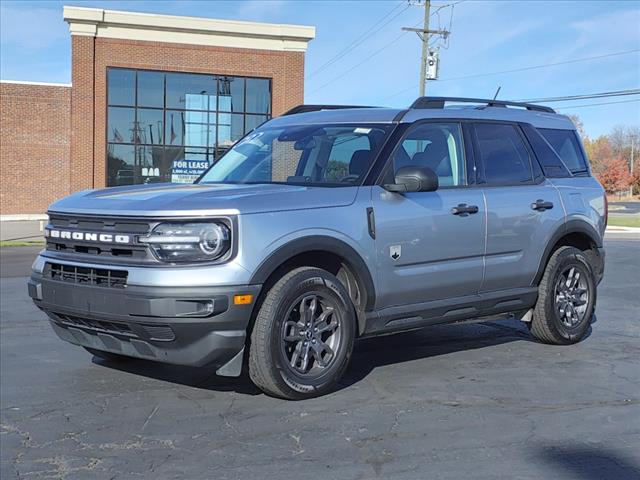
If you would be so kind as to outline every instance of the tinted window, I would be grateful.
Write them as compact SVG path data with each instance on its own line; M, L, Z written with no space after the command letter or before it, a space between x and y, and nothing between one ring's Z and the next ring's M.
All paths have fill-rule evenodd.
M164 104L164 73L154 72L139 71L137 78L137 100L138 106L163 108Z
M135 103L135 72L130 70L116 69L109 69L107 73L108 85L108 101L109 105L120 105L133 106Z
M539 129L540 133L542 134L565 164L572 173L588 172L585 159L575 134L573 130Z
M527 183L532 181L531 160L523 139L514 125L480 123L475 126L480 156L484 166L485 181L489 184L510 184Z
M270 85L270 81L266 79L256 79L246 78L246 85L247 96L246 101L246 112L253 113L267 114L270 113L271 102Z
M408 165L430 167L438 176L440 186L457 186L466 184L466 174L464 152L461 139L462 135L460 125L455 123L438 124L434 123L428 123L412 128L407 134L394 154L394 169L395 173L400 168Z

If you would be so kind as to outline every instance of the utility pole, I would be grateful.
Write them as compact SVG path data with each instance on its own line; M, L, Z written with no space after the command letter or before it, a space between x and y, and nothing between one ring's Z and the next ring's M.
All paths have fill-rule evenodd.
M446 30L430 30L429 28L430 10L431 4L430 0L424 0L424 17L423 28L403 27L402 30L416 32L422 42L422 46L419 91L419 96L425 96L427 77L426 73L429 54L428 46L431 35L442 35L445 39L449 34L450 32Z

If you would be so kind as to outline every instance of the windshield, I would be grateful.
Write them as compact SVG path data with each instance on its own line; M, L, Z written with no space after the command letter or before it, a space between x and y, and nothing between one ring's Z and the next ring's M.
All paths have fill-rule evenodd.
M362 180L393 125L347 125L301 125L276 128L261 128L251 133L235 145L215 164L202 177L198 183L277 183L310 184L321 186L348 186L357 184Z

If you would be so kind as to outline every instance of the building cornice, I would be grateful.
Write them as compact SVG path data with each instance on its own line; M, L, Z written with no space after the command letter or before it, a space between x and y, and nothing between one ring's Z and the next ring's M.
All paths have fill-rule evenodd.
M306 51L308 42L315 37L315 26L261 23L241 21L130 12L80 7L65 6L63 15L70 28L71 35L187 44L282 51Z

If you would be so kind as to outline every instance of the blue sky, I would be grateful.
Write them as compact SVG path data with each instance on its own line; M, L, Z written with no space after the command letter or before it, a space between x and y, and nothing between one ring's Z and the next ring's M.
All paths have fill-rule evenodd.
M401 27L420 24L423 13L422 7L397 0L383 1L184 1L72 1L16 2L3 0L0 4L0 75L1 79L69 83L70 79L70 39L67 26L62 19L63 4L155 13L312 25L317 26L317 37L308 45L305 102L310 103L345 103L402 106L410 104L418 93L420 42L414 33L402 33ZM581 94L636 88L640 88L640 52L520 72L469 78L456 78L476 74L500 71L640 49L640 1L484 1L468 0L451 7L444 7L431 17L432 26L452 27L448 48L441 48L441 80L429 82L427 92L432 95L492 97L498 86L502 86L499 99L524 99ZM590 137L605 134L616 124L640 125L640 101L573 109L570 103L554 104L561 112L579 114ZM339 60L324 68L319 68L394 8L393 12L383 23L390 22ZM572 102L574 106L611 101L639 100L640 96ZM433 1L433 9L456 1Z

